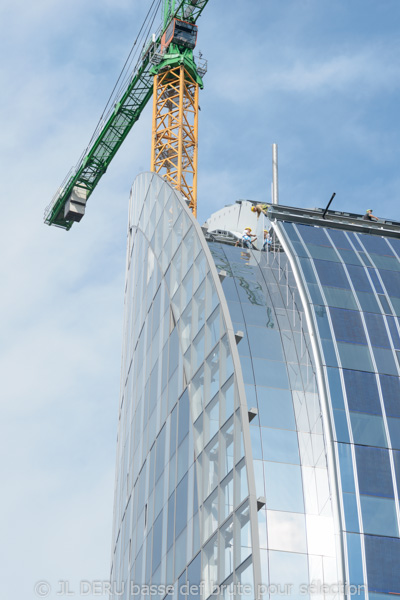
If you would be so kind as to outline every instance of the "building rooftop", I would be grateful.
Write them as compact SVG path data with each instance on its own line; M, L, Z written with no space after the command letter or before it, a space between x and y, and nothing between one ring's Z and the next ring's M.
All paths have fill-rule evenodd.
M326 226L341 229L355 231L361 233L375 234L381 236L396 237L400 238L400 222L392 220L367 221L362 219L362 215L346 212L327 210L319 208L309 209L280 205L269 205L267 214L270 220L280 220L292 222L298 222L315 226Z

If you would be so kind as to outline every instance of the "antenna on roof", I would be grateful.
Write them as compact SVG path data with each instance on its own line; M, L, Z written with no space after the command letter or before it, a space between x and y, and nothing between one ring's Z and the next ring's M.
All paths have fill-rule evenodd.
M272 165L273 171L272 194L272 204L279 204L278 181L278 153L277 144L273 142L272 147Z
M327 212L329 207L333 200L336 194L337 193L333 193L326 207L322 216L322 218L326 219L325 218L325 216Z

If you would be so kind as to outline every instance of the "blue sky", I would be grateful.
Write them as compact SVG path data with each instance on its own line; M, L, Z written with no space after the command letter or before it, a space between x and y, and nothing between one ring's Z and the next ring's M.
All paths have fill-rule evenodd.
M105 580L109 576L123 307L128 192L137 173L150 167L151 106L147 107L89 202L85 218L69 232L43 226L43 210L87 144L148 9L151 0L38 0L33 4L18 0L2 0L0 5L1 161L2 178L1 291L2 334L0 343L2 476L1 519L3 564L6 580L2 586L4 597L34 597L34 583L46 579L54 589L48 598L55 598L59 580L70 580L72 589L79 592L79 581ZM272 142L279 143L280 203L304 207L325 206L334 191L337 195L332 208L360 213L371 207L379 217L399 219L400 0L211 0L199 22L198 47L209 62L200 101L199 148L199 221L204 221L212 210L243 197L268 202L270 195Z

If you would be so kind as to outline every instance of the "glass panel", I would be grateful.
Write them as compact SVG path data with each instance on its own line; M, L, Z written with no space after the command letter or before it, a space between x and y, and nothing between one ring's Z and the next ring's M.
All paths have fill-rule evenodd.
M187 533L187 528L185 528L177 539L175 545L175 578L181 573L187 561L186 560Z
M376 376L372 373L343 369L343 373L348 403L350 410L378 415L382 415Z
M220 378L219 374L220 360L219 346L211 353L206 362L205 377L205 381L206 395L207 401L211 400L219 390L219 382Z
M225 580L233 571L233 519L230 519L221 529L221 540L222 546L221 550L220 579Z
M326 339L321 339L321 342L324 356L323 363L327 366L338 366L338 362L337 360L335 348L332 340Z
M235 565L236 567L244 561L251 553L251 539L250 516L250 510L247 502L240 510L235 513L237 517L239 526L239 538L238 540L239 544L235 544L236 555L235 558Z
M398 375L398 371L392 351L382 348L373 347L372 349L374 354L378 372L391 375Z
M330 311L332 322L336 338L338 342L347 342L355 344L366 344L367 342L361 318L360 313L356 311L335 308L331 308Z
M338 444L338 450L340 466L340 471L342 488L344 492L355 493L355 488L353 471L351 449L350 445L344 444Z
M344 262L347 266L352 264L357 265L362 265L362 263L357 254L353 249L338 249L339 253Z
M284 361L281 339L278 331L268 330L264 327L258 327L248 326L247 331L250 349L253 357L263 358L275 361Z
M204 597L207 598L211 595L214 585L216 585L218 581L218 549L217 534L205 545L203 552L203 575L202 580L204 583Z
M234 426L233 419L230 419L224 426L221 431L221 472L223 477L229 473L232 469L234 465Z
M353 532L360 532L359 526L358 517L357 503L355 494L349 493L343 493L343 498L345 518L345 527L346 531Z
M178 449L177 456L177 481L179 482L188 469L189 449L189 436L186 437L181 444Z
M277 510L295 512L304 512L304 504L303 497L302 480L300 467L293 465L282 463L264 462L264 467L266 486L266 496L268 508Z
M153 543L152 566L152 573L154 573L161 561L162 539L162 512L154 523L153 532Z
M355 446L358 478L360 494L390 497L393 498L393 487L388 450L363 446Z
M189 397L187 389L182 396L179 401L179 406L178 429L178 447L184 438L185 438L189 431Z
M189 565L187 569L187 582L189 586L190 594L191 598L196 598L200 597L201 569L201 554L199 553L195 558ZM194 587L190 590L191 586L198 586L198 593Z
M278 551L269 551L270 578L271 592L270 596L271 600L276 600L288 598L296 599L301 598L308 599L307 587L304 591L304 586L308 584L308 566L307 555L303 554L282 552Z
M200 364L204 359L204 340L205 334L204 327L196 337L193 342L192 349L192 371L195 372L200 365Z
M190 385L191 399L192 417L195 421L203 409L204 383L204 370L202 367L195 376L192 381Z
M236 468L235 473L235 493L236 491L235 500L235 506L239 505L248 495L247 473L244 459Z
M392 596L400 593L400 573L399 569L400 559L400 539L391 537L365 536L365 550L369 589L373 591L386 592Z
M333 518L316 515L306 515L307 536L308 554L336 557L335 540Z
M260 548L268 549L267 534L267 512L264 508L258 511L258 522L259 542Z
M377 274L376 270L372 268L368 268L368 274L369 274L371 278L375 288L378 294L383 294L384 292Z
M366 323L371 343L374 346L390 349L390 345L387 333L386 331L384 319L382 315L374 314L366 315Z
M235 406L234 398L235 394L234 385L234 381L233 376L223 387L220 395L221 411L221 422L223 423L233 414Z
M332 286L336 288L345 288L350 290L350 285L347 276L341 263L332 263L323 260L315 259L314 264L316 268L322 286Z
M204 539L207 539L214 532L218 525L218 490L215 490L206 500L204 504Z
M233 508L233 473L231 473L221 482L221 521L228 517L228 515L232 512Z
M180 320L180 335L182 350L184 354L189 346L191 340L192 322L192 304L190 303L184 312Z
M260 428L256 425L252 425L251 423L250 428L250 433L252 452L253 458L254 460L258 459L262 459L262 450L261 445Z
M203 282L194 295L193 302L193 326L197 331L201 328L205 321L205 283Z
M236 596L237 600L247 600L250 598L254 598L254 589L253 568L252 563L250 557L240 568L236 570L236 575L238 583L240 583L240 588L238 585L238 592Z
M378 498L371 496L360 495L362 512L364 532L367 534L383 535L388 536L398 536L398 531L395 504L394 500L386 498Z
M333 411L334 415L335 429L336 435L335 439L340 442L350 443L349 430L348 432L347 418L346 414L344 410L334 409Z
M399 333L396 326L396 322L399 322L396 318L391 316L387 316L386 319L389 327L391 339L395 349L398 350L400 349L400 338ZM380 297L381 301L382 303L382 299ZM390 311L385 311L388 312Z
M361 306L361 308L364 312L375 313L381 313L380 307L375 297L372 293L361 292L357 292L357 296Z
M382 417L378 416L360 413L350 412L350 418L352 427L354 442L356 444L369 445L374 446L387 447L387 441Z
M306 244L314 244L327 247L331 247L332 245L328 237L327 236L324 228L313 226L299 224L295 227L297 227L299 234Z
M323 286L323 290L325 295L327 305L332 307L357 310L357 304L354 297L353 293L349 290Z
M205 412L206 416L205 425L205 444L216 434L219 428L219 399L217 396L207 407Z
M217 436L216 439L210 442L210 444L205 448L204 453L204 485L205 495L207 496L211 493L218 483L218 452L219 444Z
M307 248L311 256L316 259L321 259L327 261L340 262L340 259L333 248L325 248L320 246L316 246L312 244L307 244Z
M260 425L273 428L292 429L296 429L294 415L291 391L287 390L257 386L257 392L259 415Z
M250 357L248 356L240 356L240 360L242 371L244 382L246 384L254 385L254 376L252 362Z
M267 428L261 428L263 452L264 459L269 461L299 464L299 456L297 434L291 431Z
M221 339L220 350L220 387L230 378L234 371L233 367L233 363L227 336L226 335Z
M220 312L218 307L207 321L206 332L206 356L211 349L215 346L220 337Z
M178 485L176 489L176 504L175 535L176 539L187 523L187 504L188 494L187 487L188 479L186 474L182 481Z
M359 534L352 533L348 533L346 536L347 545L348 559L349 574L350 584L355 585L363 585L364 581L363 576L363 569L361 549L360 536ZM367 540L368 536L364 539ZM368 571L368 577L369 575L369 569Z
M393 296L400 299L400 274L396 272L384 270L385 269L379 269L379 273L382 279L387 292L389 296Z
M269 548L273 550L280 550L288 552L299 552L303 553L307 552L306 532L305 519L304 514L267 510L268 536Z
M338 342L338 346L339 354L343 368L365 371L373 371L373 367L370 354L368 347L361 345Z
M290 388L285 363L258 359L254 358L253 362L256 385L288 389Z
M390 434L391 444L392 448L399 449L400 449L400 419L398 418L392 418L388 417L387 422L388 420L388 425Z
M341 409L345 408L344 404L342 388L341 384L340 375L338 369L328 368L326 369L329 383L329 392L331 397L331 401L333 408Z

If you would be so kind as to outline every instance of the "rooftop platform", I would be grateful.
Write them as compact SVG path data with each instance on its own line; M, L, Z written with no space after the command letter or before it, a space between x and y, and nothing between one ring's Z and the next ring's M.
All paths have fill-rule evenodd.
M314 209L309 209L280 205L268 205L267 217L272 221L276 220L294 222L322 227L328 227L382 236L400 238L400 222L390 220L368 221L362 219L362 215L353 213L328 210L324 216L325 209L316 208Z

